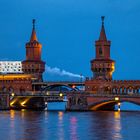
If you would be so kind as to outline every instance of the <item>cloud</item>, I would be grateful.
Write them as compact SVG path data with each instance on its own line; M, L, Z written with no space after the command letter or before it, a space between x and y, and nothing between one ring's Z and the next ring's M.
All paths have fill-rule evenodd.
M83 78L85 77L79 74L75 74L71 72L69 72L65 70L61 70L61 69L57 67L53 67L53 68L49 66L46 66L46 71L47 73L61 76L67 76L77 78Z

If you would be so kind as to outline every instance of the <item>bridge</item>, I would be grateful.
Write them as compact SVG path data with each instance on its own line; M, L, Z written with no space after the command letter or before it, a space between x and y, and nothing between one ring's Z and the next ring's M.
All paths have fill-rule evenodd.
M140 94L137 93L133 94L117 94L111 93L113 94L102 93L94 94L83 91L62 91L64 92L56 91L47 91L43 92L31 92L22 94L16 94L10 97L10 106L11 108L20 109L26 108L33 109L44 109L45 107L45 103L48 102L66 102L67 104L66 109L72 111L88 111L95 110L93 111L100 110L114 110L115 105L118 105L120 108L120 104L123 102L128 102L133 103L137 105L140 105Z
M39 82L33 81L32 85L33 89L39 91L39 90L44 88L48 86L55 85L63 85L71 87L85 86L85 82L81 81L49 81Z

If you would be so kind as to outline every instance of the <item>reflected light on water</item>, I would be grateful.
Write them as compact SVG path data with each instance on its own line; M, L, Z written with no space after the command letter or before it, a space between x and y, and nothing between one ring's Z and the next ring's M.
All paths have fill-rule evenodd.
M113 139L115 140L123 138L122 137L121 132L121 127L122 129L121 125L121 121L120 120L121 116L121 112L117 111L115 112L114 113L114 123L113 121L114 132Z
M58 112L59 121L60 120L64 119L63 118L63 114L65 113L61 112Z
M116 119L120 119L120 112L115 111L114 114L114 118Z
M70 118L70 139L75 140L79 139L78 138L77 133L77 118L73 116L73 117Z
M13 139L17 138L16 137L15 132L15 125L16 127L15 120L15 116L16 118L15 114L16 115L14 110L10 110L10 121L11 119L10 124L10 134L11 134Z
M14 120L15 116L15 111L14 110L10 110L10 119L13 120Z
M58 114L58 132L59 140L64 140L64 130L65 132L64 127L64 121L63 123L64 119L63 121L64 113L61 111L59 111Z
M24 119L25 115L25 113L26 109L21 109L21 118Z

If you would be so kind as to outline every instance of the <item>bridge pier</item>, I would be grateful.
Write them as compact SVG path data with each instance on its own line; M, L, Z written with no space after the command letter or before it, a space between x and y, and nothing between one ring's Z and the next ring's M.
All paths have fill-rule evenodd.
M8 94L2 93L4 94L0 94L0 110L6 110L10 109L10 98L9 94Z
M10 108L13 109L30 109L37 110L41 110L45 108L45 101L44 97L37 97L25 96L27 97L23 96L25 97L19 96L15 96L10 102Z
M86 96L80 95L79 94L75 95L71 94L73 95L68 95L67 97L68 99L67 110L72 111L87 111L88 107L87 109L87 100Z

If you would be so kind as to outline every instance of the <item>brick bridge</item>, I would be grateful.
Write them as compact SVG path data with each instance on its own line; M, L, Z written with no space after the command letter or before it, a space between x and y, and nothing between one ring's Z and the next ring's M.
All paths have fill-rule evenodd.
M71 110L114 110L115 105L120 105L120 103L124 102L128 102L133 103L137 105L140 105L140 94L92 94L86 93L82 94L80 93L78 94L73 94L75 95L71 94L67 95L68 99L68 109Z
M38 106L43 108L44 106L44 102L59 102L66 101L67 103L67 110L78 110L82 111L95 110L114 110L114 106L122 102L130 102L135 104L140 105L140 94L99 94L94 94L88 93L84 91L82 92L83 91L62 92L60 93L59 91L49 91L45 92L39 93L41 92L35 93L37 92L28 93L21 95L15 94L13 98L12 97L10 102L12 106L21 104L21 105L17 107L22 108L26 108L26 106L28 107L30 106L31 108L33 103L35 109L36 108L39 107ZM61 94L61 97L60 95Z

